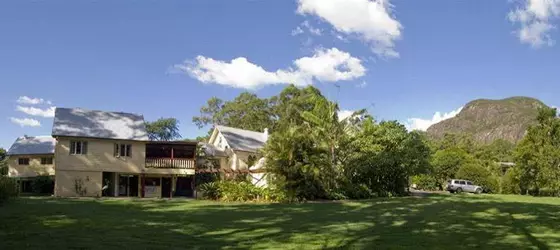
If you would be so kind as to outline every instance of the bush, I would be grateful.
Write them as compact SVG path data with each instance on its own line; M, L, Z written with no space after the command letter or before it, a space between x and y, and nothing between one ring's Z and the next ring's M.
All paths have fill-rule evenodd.
M48 176L40 176L33 178L33 179L31 183L31 189L33 193L40 194L52 194L54 190L54 182L52 177Z
M431 175L424 174L420 174L412 177L412 184L416 184L416 188L420 190L432 191L439 190L440 185L436 177Z
M458 170L456 174L456 178L460 179L464 179L472 181L476 185L482 186L485 192L496 193L500 191L500 188L498 180L487 168L479 164L475 163L468 163L463 166Z
M349 199L364 199L373 198L374 196L373 192L364 184L354 184L350 183L345 186L345 197Z
M202 193L202 197L206 199L219 200L229 202L238 201L236 202L255 201L283 201L286 199L286 195L279 190L270 188L264 188L255 186L252 184L247 182L227 181L219 181L215 182L207 183L199 186L198 190Z
M506 171L506 172L504 176L502 176L501 181L501 193L506 194L520 194L521 192L520 186L519 177L515 168L511 168Z
M0 203L1 203L12 197L16 197L18 194L18 187L17 182L15 179L6 177L4 176L0 176Z

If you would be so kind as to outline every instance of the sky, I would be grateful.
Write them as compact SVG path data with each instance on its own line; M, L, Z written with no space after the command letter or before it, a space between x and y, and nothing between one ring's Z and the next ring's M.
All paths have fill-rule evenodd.
M198 129L192 122L192 117L199 115L199 109L213 95L228 101L244 91L250 91L263 98L278 94L289 82L300 86L315 85L329 98L338 102L343 114L366 107L377 120L398 120L411 129L424 130L432 124L456 115L467 102L480 98L499 99L512 96L528 96L537 98L552 106L559 106L560 79L560 31L560 0L445 1L439 0L412 1L408 0L177 0L173 1L0 1L0 147L8 148L19 135L50 135L55 107L72 107L143 114L146 120L151 121L163 117L174 117L180 120L180 134L187 139L206 134L208 128Z

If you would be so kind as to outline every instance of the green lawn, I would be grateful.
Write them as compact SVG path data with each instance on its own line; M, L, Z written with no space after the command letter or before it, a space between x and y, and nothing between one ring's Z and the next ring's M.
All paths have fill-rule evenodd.
M20 198L0 206L0 249L26 249L104 248L148 249L199 248L204 249L227 248L262 248L303 249L317 248L390 249L471 249L475 248L498 249L560 249L560 199L488 195L439 195L424 198L414 197L383 199L355 202L291 204L237 204L202 201L172 200L104 200L84 199Z

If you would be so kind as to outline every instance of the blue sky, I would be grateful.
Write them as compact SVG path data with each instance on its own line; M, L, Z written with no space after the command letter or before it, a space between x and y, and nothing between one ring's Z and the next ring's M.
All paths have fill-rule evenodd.
M177 117L181 122L181 135L189 139L206 133L207 129L198 130L191 121L208 98L215 96L229 100L247 89L263 97L275 95L289 82L301 85L314 84L332 99L338 100L344 110L367 108L379 119L397 119L412 128L424 128L434 122L451 116L468 101L479 98L501 98L520 95L538 98L550 105L559 106L560 46L554 43L559 37L560 1L534 0L506 1L421 1L399 0L388 1L348 0L254 0L206 1L0 1L0 147L8 147L18 136L51 134L52 108L56 106L142 113L148 121L163 117Z

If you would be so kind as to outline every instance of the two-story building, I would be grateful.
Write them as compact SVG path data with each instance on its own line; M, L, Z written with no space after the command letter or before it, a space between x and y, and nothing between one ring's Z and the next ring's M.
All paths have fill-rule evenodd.
M55 140L50 136L37 136L33 137L29 136L23 136L16 139L16 140L9 149L7 153L8 173L8 177L17 178L20 184L20 192L31 192L31 183L33 179L39 176L49 176L54 178L55 172L54 158L55 144Z
M91 196L95 197L106 196L154 197L192 196L194 192L195 157L197 143L184 141L178 142L157 142L149 141L143 116L135 114L119 112L110 112L80 109L57 108L55 112L52 135L56 140L54 155L56 168L55 175L55 196L63 197L74 196Z
M268 139L268 128L261 132L253 131L219 125L215 125L208 142L205 146L209 155L219 159L220 169L239 173L246 173L254 185L263 187L268 185L264 168L264 160L259 152L265 145Z

